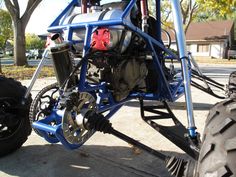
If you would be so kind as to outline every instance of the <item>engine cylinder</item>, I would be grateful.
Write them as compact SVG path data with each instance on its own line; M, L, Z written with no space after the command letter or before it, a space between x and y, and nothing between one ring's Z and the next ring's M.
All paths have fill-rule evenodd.
M53 63L53 65L55 73L59 86L62 86L63 84L69 76L72 71L73 67L69 52L70 48L70 45L67 43L60 43L62 44L58 44L54 47L51 47L51 52ZM75 82L75 78L72 78L69 82L68 87L71 87Z

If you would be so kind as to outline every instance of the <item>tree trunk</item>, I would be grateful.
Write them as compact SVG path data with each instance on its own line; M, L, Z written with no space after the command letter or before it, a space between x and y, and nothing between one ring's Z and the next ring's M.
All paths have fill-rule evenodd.
M14 63L16 66L20 66L27 65L27 62L25 54L26 50L25 45L25 29L31 16L35 9L39 4L42 0L28 0L28 1L25 12L24 11L23 15L20 15L20 8L18 0L4 0L6 7L8 10L11 16L12 20L14 24Z
M14 64L17 66L22 66L27 65L27 62L25 54L26 50L25 45L25 29L24 25L23 25L21 20L18 20L14 25Z

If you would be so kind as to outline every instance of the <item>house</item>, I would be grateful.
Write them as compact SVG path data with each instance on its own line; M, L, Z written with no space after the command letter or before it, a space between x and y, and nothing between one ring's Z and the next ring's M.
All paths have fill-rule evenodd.
M234 39L234 21L230 20L225 20L227 21L213 21L207 22L191 23L186 34L186 38L187 50L191 52L193 56L217 58L228 58L228 51L231 50L236 50L236 43ZM176 42L174 35L175 36L173 32L170 32L171 37L172 39L172 43L171 48L176 50L177 49ZM164 37L162 41L165 41Z

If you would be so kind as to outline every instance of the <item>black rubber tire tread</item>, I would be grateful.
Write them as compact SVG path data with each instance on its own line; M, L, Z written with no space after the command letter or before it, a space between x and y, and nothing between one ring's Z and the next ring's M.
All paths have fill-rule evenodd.
M36 110L37 110L38 102L43 94L49 90L50 89L54 88L59 87L58 84L59 83L54 83L45 87L41 90L40 91L36 96L34 100L32 102L30 107L29 116L30 124L33 125L31 124L35 121L35 117L37 113ZM39 135L40 135L35 129L34 131Z
M236 71L235 71L231 73L229 77L228 90L228 96L231 98L236 98Z
M31 127L30 125L28 113L29 113L29 108L32 100L31 95L30 95L28 99L24 105L25 106L21 105L22 99L23 98L26 91L26 87L22 86L21 83L11 78L1 77L0 78L0 88L1 86L0 93L0 98L7 97L8 97L12 98L16 100L16 107L20 107L21 108L16 111L17 119L21 120L18 127L17 128L13 133L13 134L8 137L0 139L0 157L4 156L20 148L27 139L28 137L31 133Z
M203 134L203 141L199 156L196 177L210 177L208 176L217 177L231 177L236 176L236 109L235 111L236 104L236 100L228 99L223 101L216 104L209 112L208 117L206 121L206 125Z

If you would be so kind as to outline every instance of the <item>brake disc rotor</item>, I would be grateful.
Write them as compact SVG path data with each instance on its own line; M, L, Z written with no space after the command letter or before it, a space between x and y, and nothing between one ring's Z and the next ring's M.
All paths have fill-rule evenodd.
M95 111L96 107L96 101L94 97L90 94L86 92L82 92L79 94L79 98L78 105L73 107L73 109L65 108L65 111L62 120L62 128L64 136L67 141L72 144L81 144L83 143L91 137L94 132L94 131L89 130L89 131L84 128L82 122L78 122L78 119L83 120L84 114L88 111L93 110L91 111Z

